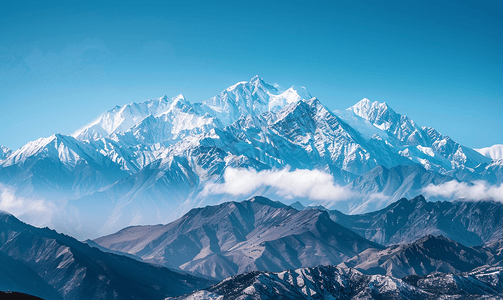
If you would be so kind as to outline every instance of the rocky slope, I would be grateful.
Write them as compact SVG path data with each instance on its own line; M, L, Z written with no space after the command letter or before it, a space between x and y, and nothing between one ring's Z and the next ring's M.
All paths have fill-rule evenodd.
M384 245L403 244L411 243L420 238L427 235L441 235L465 245L472 246L503 240L503 204L496 201L479 201L427 202L422 195L409 200L402 199L378 211L356 215L347 215L335 210L328 211L333 220L370 240Z
M232 277L204 290L198 291L192 294L170 299L186 300L205 299L223 300L228 299L371 299L479 299L498 299L503 297L503 269L499 267L487 267L468 273L454 275L438 273L422 277L416 276L399 279L388 276L378 275L365 275L353 269L346 269L329 266L318 266L313 268L303 268L275 273L267 272L252 272Z
M436 236L428 235L410 244L393 246L383 250L373 249L369 249L362 252L356 256L340 265L342 267L352 267L366 274L378 274L391 276L396 278L400 278L412 275L417 275L421 276L430 274L434 272L450 273L453 274L471 271L476 268L487 264L492 256L487 253L484 249L476 249L470 248L441 236Z

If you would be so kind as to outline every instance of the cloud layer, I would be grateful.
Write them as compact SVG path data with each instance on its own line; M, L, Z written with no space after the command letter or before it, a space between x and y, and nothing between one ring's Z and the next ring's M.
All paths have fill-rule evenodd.
M280 170L266 170L258 172L252 169L243 169L227 168L224 174L224 183L212 183L207 185L203 191L203 195L228 194L236 196L250 195L262 188L267 187L272 188L276 196L286 199L290 199L302 197L312 200L322 200L337 201L346 200L354 194L347 188L335 184L333 176L322 171L318 170L296 170L292 171L288 168Z
M15 196L14 190L7 186L0 184L0 210L6 211L12 214L21 220L35 226L46 226L51 224L51 219L55 210L55 205L51 202L45 200L24 198Z
M459 182L453 180L440 185L429 185L422 190L423 195L427 198L432 197L439 197L447 199L455 199L462 198L475 200L488 199L493 199L499 201L503 201L503 186L501 183L499 186L491 185L484 181L476 181L471 183Z

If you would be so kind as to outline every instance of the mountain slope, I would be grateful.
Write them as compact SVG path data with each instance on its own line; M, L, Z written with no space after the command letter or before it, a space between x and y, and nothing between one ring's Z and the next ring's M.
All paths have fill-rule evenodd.
M397 149L401 155L408 158L413 161L422 165L427 169L436 171L445 174L452 170L459 168L469 168L472 170L481 164L490 162L490 160L474 150L457 143L447 136L443 136L433 128L417 126L414 121L403 115L397 113L385 103L374 102L372 103L367 99L363 99L345 112L339 112L342 118L350 123L357 124L361 131L365 131L370 132L374 131Z
M60 300L63 299L56 289L55 289L41 278L36 272L21 262L14 259L0 252L0 290L5 291L13 291L32 295L46 299L56 299Z
M385 245L402 244L408 244L426 235L441 235L468 246L478 245L503 239L503 204L495 201L479 201L427 202L422 195L409 200L402 199L378 211L359 215L347 215L335 210L329 212L332 219L338 223L350 229L372 241Z
M210 281L144 263L122 256L102 252L98 249L92 248L68 236L63 235L46 228L36 228L21 222L13 216L2 212L0 216L0 253L14 259L36 274L61 295L52 299L81 299L85 298L94 299L109 299L113 297L117 299L162 299L167 296L186 293L208 285Z
M372 243L332 221L326 212L315 210L298 211L291 207L262 197L257 197L243 202L231 202L192 210L175 222L165 225L129 227L109 236L99 238L94 241L106 248L136 255L147 261L176 267L221 279L230 276L253 270L263 270L276 271L304 266L313 266L319 264L336 264L370 247L382 248L379 244Z
M391 276L396 278L400 278L411 275L427 275L433 272L452 273L454 274L463 272L467 272L486 264L488 260L488 254L484 251L470 248L441 236L436 236L428 235L418 240L411 244L394 246L383 250L371 249L366 250L349 260L338 266L354 268L366 274L378 274Z

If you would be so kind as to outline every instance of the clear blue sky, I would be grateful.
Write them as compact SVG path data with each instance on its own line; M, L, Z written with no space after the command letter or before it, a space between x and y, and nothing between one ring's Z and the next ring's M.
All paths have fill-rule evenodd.
M468 147L482 147L503 142L503 1L316 1L312 3L305 1L164 1L156 2L108 1L104 3L88 1L18 1L3 0L0 4L0 144L16 149L31 140L57 133L69 134L113 106L159 97L165 94L172 97L182 92L190 102L197 102L210 98L229 86L258 74L266 81L284 86L302 85L331 109L345 109L365 97L373 101L387 102L399 113L406 114L422 126L432 126Z

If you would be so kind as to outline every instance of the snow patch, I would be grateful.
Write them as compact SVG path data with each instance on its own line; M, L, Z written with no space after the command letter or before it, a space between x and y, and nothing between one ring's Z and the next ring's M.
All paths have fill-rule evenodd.
M425 147L418 145L417 148L418 150L427 155L434 158L435 154L431 148L429 147Z

